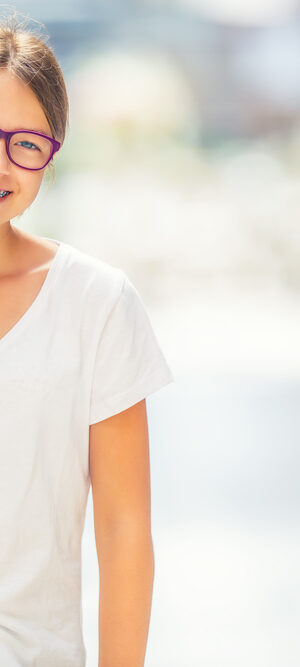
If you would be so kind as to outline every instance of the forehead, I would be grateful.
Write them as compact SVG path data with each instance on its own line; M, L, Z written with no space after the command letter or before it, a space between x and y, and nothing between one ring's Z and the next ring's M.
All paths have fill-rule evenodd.
M8 131L16 129L34 129L46 134L50 134L50 127L44 112L36 96L29 86L12 73L0 69L0 97L1 101L0 110L0 128Z

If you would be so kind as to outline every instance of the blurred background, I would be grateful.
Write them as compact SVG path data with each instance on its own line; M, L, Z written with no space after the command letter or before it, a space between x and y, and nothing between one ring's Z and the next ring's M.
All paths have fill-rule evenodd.
M16 1L13 7L43 24L65 75L70 101L70 128L56 164L55 183L45 180L35 202L16 223L24 230L65 241L126 271L142 297L163 350L176 381L147 398L152 482L152 528L156 562L152 611L145 667L299 667L300 561L299 510L300 360L299 349L300 311L300 2L296 0L103 0ZM83 627L88 667L98 664L98 573L90 493L83 542Z

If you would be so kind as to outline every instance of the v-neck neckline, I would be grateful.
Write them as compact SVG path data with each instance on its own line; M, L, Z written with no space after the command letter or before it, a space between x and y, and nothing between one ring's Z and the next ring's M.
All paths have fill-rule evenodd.
M46 240L52 241L58 245L58 248L53 258L44 281L38 293L28 308L12 327L0 338L0 350L14 338L23 328L27 324L38 308L48 293L54 277L58 269L68 244L49 237L42 237Z

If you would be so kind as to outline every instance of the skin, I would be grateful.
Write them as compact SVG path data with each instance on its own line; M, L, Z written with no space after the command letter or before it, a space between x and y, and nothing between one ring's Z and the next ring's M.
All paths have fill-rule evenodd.
M129 408L105 420L89 426L89 458L94 514L95 539L99 565L100 588L99 593L99 667L143 667L150 619L154 572L154 556L151 532L149 442L146 403L144 399ZM0 140L0 188L13 191L6 201L0 202L0 337L4 336L30 306L44 281L57 247L41 238L24 232L11 225L11 220L29 207L36 197L42 182L44 171L28 171L11 163L6 153L4 138ZM44 113L37 99L28 86L7 71L0 71L0 127L5 130L22 129L37 129L51 136L51 131Z
M90 426L90 470L93 499L94 522L100 581L98 630L99 636L98 667L143 667L145 658L151 610L154 575L154 554L151 530L149 444L146 403L144 399L128 409Z
M11 219L25 211L36 198L41 185L45 170L35 171L28 171L13 164L7 156L4 139L0 139L0 188L9 190L13 192L6 201L0 202L0 279L34 270L40 265L50 260L53 256L53 244L42 240L37 236L29 234L15 228L11 224ZM0 127L5 130L22 129L26 128L30 129L39 128L51 137L51 131L43 110L31 89L27 86L14 75L6 70L0 70Z
M25 211L32 203L36 197L42 182L45 170L35 171L26 170L13 164L9 159L6 152L5 140L0 138L0 188L12 191L8 198L0 202L0 334L1 338L10 330L31 305L41 288L57 249L56 245L35 235L24 232L11 224L11 219ZM0 70L0 128L6 130L39 128L51 136L50 128L43 110L31 89L15 76L5 70Z

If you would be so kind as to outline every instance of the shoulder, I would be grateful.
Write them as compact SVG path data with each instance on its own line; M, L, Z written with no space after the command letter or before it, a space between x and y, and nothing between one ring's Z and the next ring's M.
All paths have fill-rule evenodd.
M113 301L119 298L123 288L124 284L127 279L126 273L120 268L86 252L68 243L62 243L65 254L65 265L66 269L65 278L72 286L73 290L77 289L80 293L91 299L101 299L104 303Z

